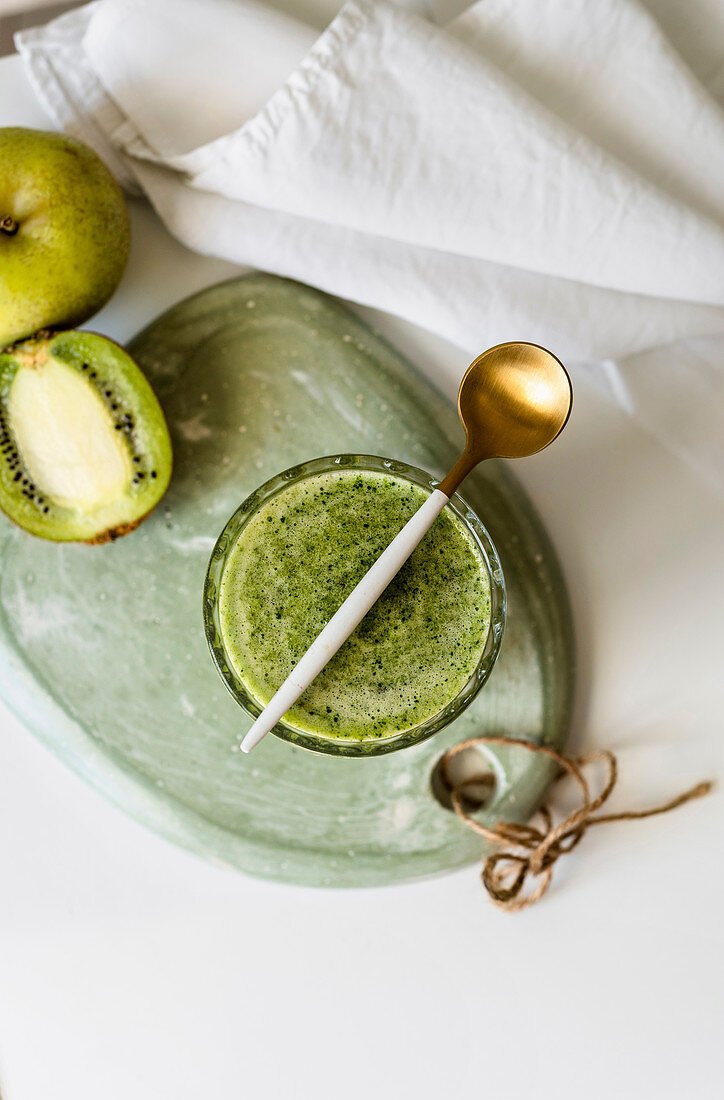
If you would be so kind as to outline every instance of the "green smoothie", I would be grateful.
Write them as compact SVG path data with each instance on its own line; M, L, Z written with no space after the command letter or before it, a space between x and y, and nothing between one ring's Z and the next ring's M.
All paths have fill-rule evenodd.
M341 470L312 476L291 485L263 504L241 531L226 560L219 591L219 620L226 653L236 675L260 705L265 705L361 577L426 498L428 491L400 477L371 471ZM290 727L325 738L366 741L384 739L414 727L434 716L459 694L472 675L484 651L490 624L490 585L485 561L469 532L452 510L447 507L386 591L284 719Z

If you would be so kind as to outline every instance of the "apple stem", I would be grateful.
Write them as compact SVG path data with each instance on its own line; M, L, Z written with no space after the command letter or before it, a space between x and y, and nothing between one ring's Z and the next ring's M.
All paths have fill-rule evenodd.
M10 236L14 235L18 232L19 224L12 216L8 215L0 218L0 231L1 231Z

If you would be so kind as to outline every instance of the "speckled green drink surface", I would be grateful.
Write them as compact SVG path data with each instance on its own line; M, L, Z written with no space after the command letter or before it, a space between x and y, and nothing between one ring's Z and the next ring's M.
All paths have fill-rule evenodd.
M219 618L227 655L239 679L259 704L265 704L369 567L429 495L424 489L394 475L350 470L312 476L286 488L262 506L241 531L224 567L219 596ZM348 740L380 739L414 727L440 712L466 685L483 653L490 623L490 590L486 563L463 523L446 508L396 578L342 647L286 716L286 721L303 732Z

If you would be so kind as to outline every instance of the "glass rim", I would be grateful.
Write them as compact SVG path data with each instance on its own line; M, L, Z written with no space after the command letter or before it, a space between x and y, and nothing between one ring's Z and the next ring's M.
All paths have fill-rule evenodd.
M282 719L269 731L287 742L324 755L363 757L380 755L421 743L447 726L465 710L486 683L495 664L501 645L506 615L506 591L502 569L496 548L484 524L462 495L455 493L445 506L453 511L472 539L486 566L490 591L490 623L483 652L468 681L456 696L437 712L424 721L384 738L369 740L334 738L301 730ZM203 595L203 614L205 633L213 661L227 689L235 700L250 717L257 718L264 708L247 688L228 659L218 616L218 600L221 580L228 556L243 529L260 507L293 483L336 470L357 469L396 476L432 492L440 483L424 470L402 461L374 455L345 453L319 457L297 464L269 478L243 500L225 524L213 548L205 577Z

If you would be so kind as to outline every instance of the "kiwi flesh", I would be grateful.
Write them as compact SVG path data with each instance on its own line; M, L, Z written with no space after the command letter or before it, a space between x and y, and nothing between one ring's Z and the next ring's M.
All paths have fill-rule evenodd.
M165 419L152 388L132 358L121 347L105 337L83 331L66 331L54 334L39 334L0 353L0 508L17 524L35 535L55 541L107 542L133 530L160 501L169 483L172 464L171 444Z

